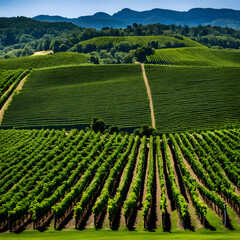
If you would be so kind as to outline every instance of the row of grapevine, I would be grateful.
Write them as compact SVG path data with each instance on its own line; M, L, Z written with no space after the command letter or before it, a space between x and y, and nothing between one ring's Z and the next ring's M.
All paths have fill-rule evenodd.
M58 174L64 171L69 161L73 157L74 153L73 154L72 150L77 143L82 138L82 134L80 132L76 137L76 141L71 141L69 145L62 146L66 148L59 155L53 154L53 150L51 155L48 155L47 159L43 159L38 163L42 164L41 170L45 172L43 174L41 171L41 179L35 179L35 182L32 182L32 189L28 193L26 197L21 199L12 209L11 211L8 211L8 216L11 226L15 227L16 223L19 218L23 220L23 223L27 218L31 218L28 213L32 202L35 201L38 196L48 194L48 186L53 183L56 185L61 181L61 173L59 176ZM35 173L34 177L37 175ZM57 149L54 150L57 152ZM70 139L70 137L67 138Z
M1 196L0 200L1 204L0 211L0 219L4 221L9 215L8 213L14 209L21 201L25 201L25 199L29 194L30 191L35 188L36 183L48 172L47 170L55 166L56 163L51 164L51 161L50 161L57 152L58 148L61 151L59 148L64 141L62 137L62 133L58 131L50 137L46 141L42 142L41 147L42 151L37 154L28 162L29 166L35 161L35 166L30 170L26 172L22 172L23 176L19 176L21 180L15 184L9 191ZM42 184L39 190L40 192L43 187ZM55 149L55 151L50 151L51 149Z
M192 177L189 171L183 161L182 156L177 143L175 139L176 138L178 138L178 136L179 135L175 134L175 137L171 134L170 133L169 137L172 144L174 148L174 152L176 160L180 168L184 184L188 191L192 201L194 207L195 207L197 215L201 218L202 218L206 215L207 209L206 205L203 203L198 194L197 189L197 184L196 179L192 178Z
M15 184L22 178L22 176L32 169L36 164L37 162L37 158L35 158L37 151L43 149L46 143L51 139L51 133L50 135L49 133L50 138L46 138L46 134L48 134L48 133L41 131L38 136L38 141L34 141L34 143L29 149L33 152L26 157L25 153L21 154L9 163L3 167L8 167L2 172L1 177L0 183L1 187L0 192L1 195L5 193Z
M195 173L205 186L209 187L207 188L202 185L203 184L197 183L197 187L201 194L205 198L207 198L213 203L221 210L223 210L224 206L224 201L217 195L215 191L216 189L214 184L210 177L207 175L202 166L198 161L196 158L194 151L192 152L191 152L187 149L192 148L192 146L184 134L181 134L181 140L179 136L180 135L175 135L175 138L182 153L185 158L189 163ZM207 189L210 189L212 189L210 191Z
M150 136L149 145L149 161L147 177L147 182L146 197L144 202L143 203L143 208L144 224L145 228L147 228L151 210L153 198L154 182L155 173L154 154L154 140L153 136Z
M160 209L162 214L162 218L164 227L165 227L165 217L167 209L167 198L166 193L165 180L163 166L163 162L161 150L161 145L160 138L161 137L157 136L156 141L157 160L157 164L158 168L159 179L157 179L157 181L159 180L160 182L161 193L160 198Z
M17 77L24 71L20 69L18 70L9 71L3 72L5 73L0 76L0 97L5 93L3 92L7 91L11 84L15 83L14 82L17 78Z
M109 198L111 197L113 193L117 186L116 185L118 182L121 176L121 174L126 164L131 150L134 143L134 136L132 135L129 140L129 144L126 151L121 156L112 169L106 182L100 196L96 202L92 210L93 214L94 212L94 217L95 227L98 221L98 220L103 212L106 210Z
M188 139L196 146L196 152L204 168L209 175L212 180L213 181L218 192L229 201L235 210L239 211L240 201L240 196L235 193L235 188L231 183L223 172L223 171L218 162L211 156L215 156L215 155L212 149L204 139L197 134L195 133L193 134L194 138L188 134L187 135ZM201 133L206 137L205 133Z
M23 71L17 78L16 78L12 87L9 91L0 98L0 107L1 109L7 100L11 95L14 91L22 79L31 71L28 70Z
M115 140L117 136L115 134L110 137L110 138L101 154L97 157L93 163L89 166L81 177L65 196L62 199L58 204L53 207L53 210L55 218L55 222L61 224L61 218L68 214L73 210L73 206L79 201L84 191L88 186L94 177L95 174L97 170L102 164L108 155L112 155L112 148Z
M168 147L167 139L165 133L163 136L163 149L166 163L168 171L169 179L170 184L174 200L176 204L177 209L178 209L181 220L184 221L189 215L188 208L188 204L185 199L182 195L176 183L174 171L171 162L170 155Z
M65 167L61 173L60 171L58 178L58 182L54 181L48 183L50 184L45 185L45 191L36 197L34 203L33 201L31 205L29 211L35 223L41 220L44 216L48 216L49 212L50 212L52 207L64 194L75 182L79 175L81 171L84 171L84 167L82 159L83 159L85 154L87 154L92 151L94 145L98 149L103 145L106 140L106 135L100 142L100 134L96 134L92 140L89 145L88 142L90 132L80 141L78 143L74 148L75 154L71 154L66 155L65 159L67 163L66 169ZM71 158L68 156L71 155Z
M11 150L9 155L8 152L4 152L6 153L1 155L2 163L0 168L1 170L1 179L3 178L16 168L16 164L19 165L24 158L23 156L29 156L30 153L35 150L36 150L37 145L39 148L39 143L35 144L36 142L40 142L44 141L45 137L46 139L51 131L48 130L45 131L41 130L39 131L33 131L33 135L29 136L29 141L26 141L20 145L22 146L20 149L16 147L14 147L15 152ZM24 145L27 146L28 144L28 147L24 147ZM32 140L34 139L35 141Z
M122 206L123 202L126 197L129 188L132 181L133 173L134 168L136 164L137 152L140 140L141 139L137 136L135 140L135 142L130 154L128 161L124 174L122 182L118 188L117 187L116 193L113 199L109 198L107 207L107 211L109 215L109 223L111 228L114 228L114 222L117 215L118 218L120 214L118 214Z
M215 157L221 165L230 180L239 188L240 188L240 170L235 164L235 163L239 164L240 156L240 155L237 150L233 150L229 147L229 143L228 145L218 136L214 134L210 133L209 133L207 138L213 149L215 154ZM223 137L223 138L229 140L229 139L224 136ZM231 144L233 144L233 141L231 141ZM238 143L235 143L235 147L236 145Z
M77 203L74 209L74 214L76 218L76 226L77 228L81 224L81 220L84 219L86 213L88 212L89 206L91 206L102 187L107 177L110 170L116 162L118 158L122 159L121 158L123 151L126 150L127 144L132 144L132 142L128 140L129 136L127 134L124 139L120 145L114 150L113 154L112 154L106 158L104 162L97 171L93 180L83 193L82 196L81 200Z
M238 184L230 175L232 170L235 177L239 170L237 163L240 134L238 130L222 130L212 132L172 134L148 138L131 135L116 134L105 134L73 130L69 132L56 130L41 130L0 130L0 143L4 146L0 153L0 230L8 228L14 231L21 227L29 221L33 221L34 228L41 228L47 225L53 217L55 229L59 229L67 223L74 213L75 219L75 226L77 230L94 219L94 227L99 227L108 219L111 229L117 229L125 218L126 226L131 228L138 215L144 222L144 227L149 230L156 223L155 214L155 204L160 207L161 215L156 218L162 217L162 224L164 229L169 229L167 217L171 216L171 209L168 216L167 206L168 192L172 193L174 203L177 208L179 216L185 227L190 215L188 203L182 193L178 183L178 177L183 180L183 185L190 197L193 206L203 225L205 217L209 212L208 206L227 221L225 200L235 212L239 214L240 197L233 183ZM160 192L155 188L157 180L160 184ZM231 153L235 154L235 158L230 159ZM227 169L227 163L231 166ZM179 168L179 174L175 173ZM142 193L146 193L142 199ZM165 186L169 187L167 192ZM195 174L188 167L190 166Z
M129 221L131 218L132 213L135 211L139 200L142 183L143 183L145 162L145 157L147 141L146 137L145 135L142 139L141 150L140 150L138 166L137 167L137 172L130 191L129 197L124 203L124 213L125 221L127 226L129 225Z

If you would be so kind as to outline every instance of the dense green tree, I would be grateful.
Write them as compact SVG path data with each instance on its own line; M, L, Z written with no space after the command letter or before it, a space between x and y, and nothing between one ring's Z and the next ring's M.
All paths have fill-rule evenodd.
M95 56L91 56L90 59L91 62L95 64L99 64L99 58Z
M98 133L96 132L100 132L103 133L106 128L106 124L104 120L94 117L95 118L92 118L91 124L91 128L94 132Z

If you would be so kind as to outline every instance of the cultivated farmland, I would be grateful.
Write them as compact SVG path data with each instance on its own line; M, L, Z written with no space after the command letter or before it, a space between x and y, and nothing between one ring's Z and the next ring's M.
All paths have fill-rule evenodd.
M15 96L4 117L2 125L8 127L41 127L45 126L64 127L83 127L88 126L91 121L92 117L99 117L104 119L107 124L116 125L126 128L139 126L145 123L150 125L150 112L145 85L143 79L140 65L106 65L104 66L86 66L46 69L42 70L35 70L31 73L26 82L21 93Z
M114 37L109 36L107 37L98 37L83 41L76 45L80 45L84 46L88 44L93 44L102 48L107 47L110 43L113 47L114 46L123 42L127 43L131 45L147 46L152 42L154 41L159 43L163 45L167 44L167 43L171 45L172 44L181 45L181 44L186 47L204 47L204 46L186 37L182 36L181 35L181 40L180 38L164 36L134 36Z
M29 72L30 71L26 70L18 69L20 70L1 71L0 76L0 109L2 108L8 99L14 91L20 82Z
M12 70L17 69L25 69L40 68L57 66L70 65L77 65L85 63L89 63L90 56L86 54L73 53L69 53L66 52L62 53L51 54L43 56L38 56L22 57L4 60L0 60L0 69Z
M240 132L239 129L217 130L211 132L172 134L148 138L122 134L104 134L71 130L71 132L51 130L0 130L1 177L0 200L0 231L10 230L15 231L22 227L42 229L52 223L56 229L74 227L78 229L88 228L93 225L97 228L104 226L110 229L118 229L124 225L129 229L139 228L152 229L160 227L167 231L177 228L195 230L205 227L212 230L239 229L240 198L239 191L240 181L239 148Z
M201 66L240 66L240 50L225 50L202 48L195 47L191 48L187 48L163 49L156 50L153 55L147 57L147 62L150 63L165 65L177 65L182 66L180 65Z
M168 132L189 130L211 128L221 127L227 124L239 124L240 114L239 106L240 100L240 84L239 80L240 76L240 68L230 67L190 67L162 66L146 65L146 71L151 89L154 109L155 113L156 127L162 132Z

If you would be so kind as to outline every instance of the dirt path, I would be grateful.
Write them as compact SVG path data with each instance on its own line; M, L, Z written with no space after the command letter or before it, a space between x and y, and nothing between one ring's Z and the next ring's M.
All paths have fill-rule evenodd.
M0 110L0 125L3 119L4 113L8 105L12 100L14 93L14 91L7 100L3 106ZM21 90L25 81L29 74L23 78L20 82L16 88L16 90Z
M4 97L8 92L9 91L10 91L15 83L14 81L9 87L2 95L1 97Z
M146 74L144 65L145 64L141 63L141 67L143 75L144 80L148 95L150 108L151 113L152 127L155 128L156 128L155 121L154 111L152 97L150 88Z
M36 52L31 56L42 55L47 55L54 52L52 51L54 50L50 50L48 51L42 51Z

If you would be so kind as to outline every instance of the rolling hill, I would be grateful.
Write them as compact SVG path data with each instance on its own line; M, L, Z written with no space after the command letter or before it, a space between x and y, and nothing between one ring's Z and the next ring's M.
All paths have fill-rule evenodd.
M67 52L62 52L60 53L52 54L41 56L36 56L22 57L4 60L0 59L0 69L10 70L19 68L24 69L40 68L49 67L68 65L77 65L85 63L89 63L90 55L77 53Z
M2 126L6 128L63 127L77 127L81 129L89 125L92 117L99 117L103 119L110 125L117 125L122 128L132 130L144 124L150 125L151 121L149 104L141 70L139 65L103 65L95 66L88 66L62 67L34 70L28 78L21 93L15 96L3 119ZM153 104L155 114L156 126L161 132L169 132L223 127L228 124L239 124L240 68L231 66L217 66L213 67L205 66L171 66L145 65L148 79L152 94Z
M112 15L103 12L99 12L89 16L82 16L78 18L65 18L60 16L56 16L42 15L36 16L33 18L40 21L59 22L70 22L78 26L83 27L100 29L104 27L108 27L123 28L134 23L143 24L143 25L159 23L165 24L186 25L192 26L205 25L211 25L216 26L229 27L239 29L240 27L240 11L231 9L222 9L200 8L194 8L187 11L177 11L157 8L155 9L143 11L136 11L126 8L125 8L120 11Z
M150 124L150 111L148 105L148 101L140 66L138 65L102 65L98 66L85 66L56 68L40 70L34 70L28 78L20 94L15 96L3 119L2 126L9 127L32 127L61 127L72 127L83 128L90 125L91 119L95 117L103 118L107 124L113 125L117 125L123 128L133 128L139 126L144 123Z
M166 66L146 65L146 73L148 77L149 83L151 89L156 122L156 127L163 132L168 132L189 130L222 127L228 124L235 123L239 124L240 116L239 104L240 102L240 68L236 67L208 67L198 66L194 67L184 66Z
M204 48L200 48L196 47L197 48L184 48L164 49L160 49L156 50L154 54L150 56L147 56L147 62L150 63L165 65L177 65L182 66L180 65L201 66L240 66L240 50L224 50Z
M181 45L187 47L204 47L203 45L186 37L177 35L176 37L162 36L135 36L115 37L97 37L84 41L81 42L76 45L80 45L85 46L88 44L93 44L99 47L103 48L111 43L114 47L115 46L121 43L127 43L131 45L137 45L141 46L148 45L153 41L163 45L165 45L168 43L171 45L176 44L174 45L179 46Z

